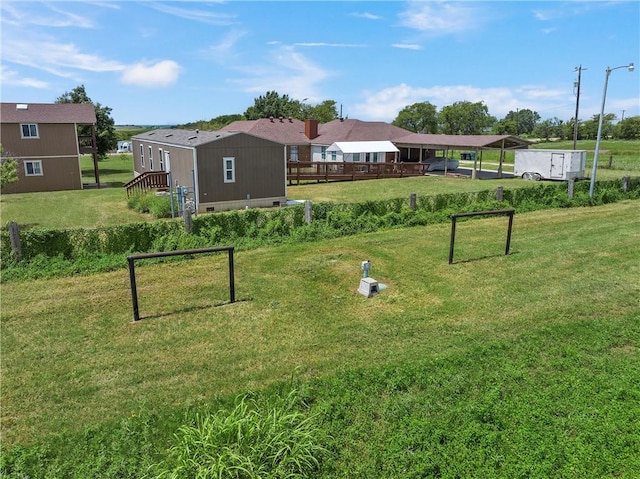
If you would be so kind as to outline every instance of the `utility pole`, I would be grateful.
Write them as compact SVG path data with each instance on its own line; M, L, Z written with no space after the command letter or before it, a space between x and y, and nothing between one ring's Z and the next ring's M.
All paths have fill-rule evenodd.
M576 150L577 146L578 127L579 121L578 119L579 109L580 87L581 83L581 72L583 69L581 65L573 70L578 72L578 78L574 85L577 89L576 96L576 107L574 121L573 145L573 149Z
M624 119L624 114L626 110L621 110L622 114L621 117L621 121L625 120Z

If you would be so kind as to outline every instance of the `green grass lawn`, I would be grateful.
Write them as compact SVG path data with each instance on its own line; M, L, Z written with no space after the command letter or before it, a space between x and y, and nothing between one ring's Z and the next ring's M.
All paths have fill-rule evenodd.
M632 477L640 475L639 437L640 317L640 203L628 201L600 207L543 211L515 216L511 255L503 256L506 218L475 219L458 223L455 265L448 265L449 225L439 225L391 230L322 242L239 251L236 255L236 304L228 304L226 257L218 255L177 262L141 265L137 268L142 322L133 324L127 271L2 285L2 448L46 442L56 433L77 435L76 447L83 447L84 430L120 430L121 424L135 427L137 415L181 418L188 409L248 391L260 391L295 378L325 432L327 453L317 477ZM387 287L370 300L356 293L363 259L372 261L371 275ZM179 423L171 423L148 437L169 438ZM60 453L81 457L80 448Z

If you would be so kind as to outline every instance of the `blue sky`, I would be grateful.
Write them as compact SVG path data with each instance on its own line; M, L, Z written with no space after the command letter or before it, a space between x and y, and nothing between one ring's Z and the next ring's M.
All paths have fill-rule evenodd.
M160 125L206 120L225 114L243 113L260 96L271 90L311 104L334 99L346 117L371 121L392 121L404 106L427 100L439 109L456 101L483 101L499 120L511 110L532 109L543 118L571 119L575 112L575 67L583 66L579 117L586 120L600 111L606 68L640 62L640 1L459 2L455 1L384 2L380 1L258 1L168 1L1 1L1 94L3 102L48 103L82 83L92 100L110 107L116 124ZM640 115L640 72L620 69L610 74L605 112L625 117Z

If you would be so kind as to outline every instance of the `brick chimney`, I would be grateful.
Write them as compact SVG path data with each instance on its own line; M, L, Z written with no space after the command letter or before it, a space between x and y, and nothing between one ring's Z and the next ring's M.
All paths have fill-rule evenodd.
M305 135L310 139L314 139L319 136L318 133L318 120L312 119L306 119L305 122Z

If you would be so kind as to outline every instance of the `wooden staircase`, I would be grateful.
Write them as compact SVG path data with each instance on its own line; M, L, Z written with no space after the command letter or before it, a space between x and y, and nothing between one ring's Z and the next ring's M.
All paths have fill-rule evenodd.
M129 196L133 193L142 193L154 190L159 191L165 191L169 189L168 178L168 172L162 171L150 171L141 174L125 184L124 186L127 192L127 196Z

